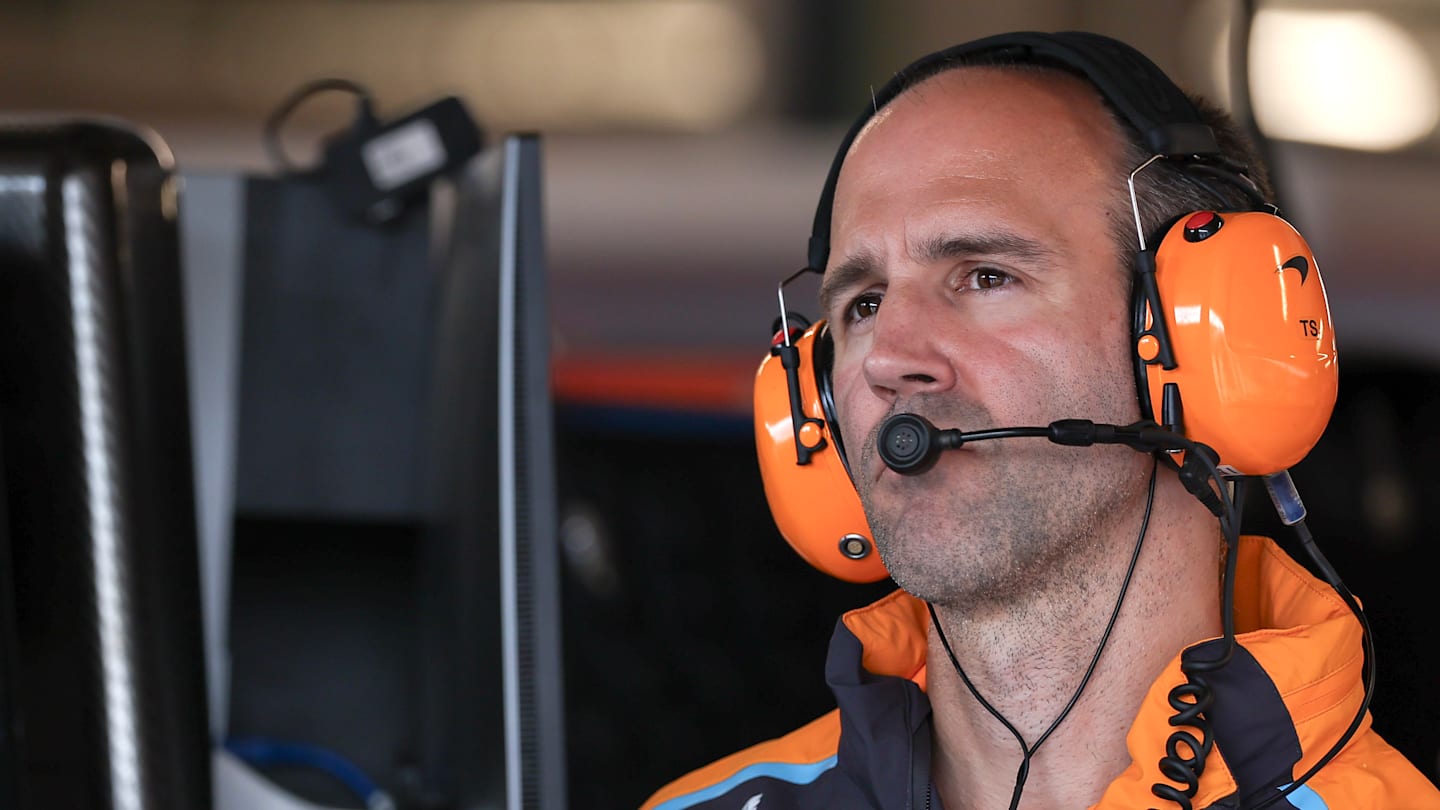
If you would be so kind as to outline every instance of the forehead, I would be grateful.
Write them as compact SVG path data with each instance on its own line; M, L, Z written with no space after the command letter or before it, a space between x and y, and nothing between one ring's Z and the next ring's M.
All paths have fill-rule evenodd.
M897 131L951 134L951 139L988 137L998 145L1008 144L1017 148L1056 147L1080 147L1094 155L1117 159L1122 147L1119 127L1107 109L1098 89L1079 77L1055 68L1026 65L1008 67L986 66L962 66L940 72L912 86L875 115L852 144L847 161L864 151L865 142L875 140L880 129L895 138Z
M857 209L919 191L993 201L1003 198L1043 200L1083 191L1093 205L1110 204L1094 197L1123 185L1121 131L1095 89L1084 80L1054 69L962 67L935 75L908 90L880 111L856 138L844 162L836 187L834 226L840 232Z

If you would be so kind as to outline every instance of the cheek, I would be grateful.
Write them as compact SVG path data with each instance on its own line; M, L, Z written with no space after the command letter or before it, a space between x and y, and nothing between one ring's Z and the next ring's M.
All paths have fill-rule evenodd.
M831 370L831 392L835 400L835 422L848 460L852 464L858 463L861 448L871 431L886 414L888 405L871 390L865 378L862 357L856 353L845 354L837 347L834 366Z
M1097 369L1120 369L1125 377L1133 380L1133 348L1131 332L1131 313L1128 299L1118 304L1114 298L1106 297L1096 304L1095 312L1108 313L1105 317L1091 324L1087 346ZM1122 293L1116 292L1115 297L1121 297Z
M839 432L851 462L855 461L866 436L884 410L885 404L870 393L858 363L848 363L837 357L832 374L832 390Z
M1070 415L1098 419L1131 421L1139 416L1130 343L1129 316L1124 314L1098 320L1075 320L1070 328L1052 335L1050 347L1037 347L1059 401L1068 401L1085 412Z
M1076 297L1075 301L992 332L989 344L971 347L967 387L1013 418L1093 418L1103 415L1109 419L1125 418L1136 399L1131 361L1128 308L1119 307L1114 297L1098 295Z

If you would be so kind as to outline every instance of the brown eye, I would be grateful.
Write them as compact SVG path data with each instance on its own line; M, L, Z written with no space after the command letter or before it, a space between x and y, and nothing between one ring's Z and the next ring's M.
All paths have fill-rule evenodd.
M983 291L993 290L1006 286L1014 280L1010 274L994 268L978 268L971 273L969 281L971 289Z
M852 302L847 311L847 320L852 323L873 317L878 311L880 303L880 296L868 294L859 297Z
M983 270L976 271L975 277L975 286L979 289L993 289L1004 285L1009 280L1009 276L1002 272L994 270Z

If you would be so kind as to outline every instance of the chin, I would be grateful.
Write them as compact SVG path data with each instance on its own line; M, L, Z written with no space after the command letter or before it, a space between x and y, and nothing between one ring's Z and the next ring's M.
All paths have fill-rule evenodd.
M899 587L918 598L939 603L948 603L968 596L973 597L977 589L995 580L994 571L1008 569L1008 563L991 542L988 550L984 539L969 532L935 526L916 527L903 520L889 529L875 528L876 547L892 578Z

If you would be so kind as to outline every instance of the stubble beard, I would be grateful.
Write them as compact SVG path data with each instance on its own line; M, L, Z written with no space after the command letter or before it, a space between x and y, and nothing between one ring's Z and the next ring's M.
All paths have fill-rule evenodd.
M1137 487L1143 487L1147 466L1141 455L1124 448L1063 448L1034 437L988 441L971 447L962 466L941 464L921 476L877 482L864 478L857 487L879 552L896 584L917 597L973 615L995 610L1028 611L1042 593L1047 603L1065 602L1065 592L1085 592L1104 581L1119 548L1110 539L1121 508ZM960 426L967 431L998 426L981 407L930 402L921 412L944 427ZM876 454L877 427L862 444L862 470L870 469Z

